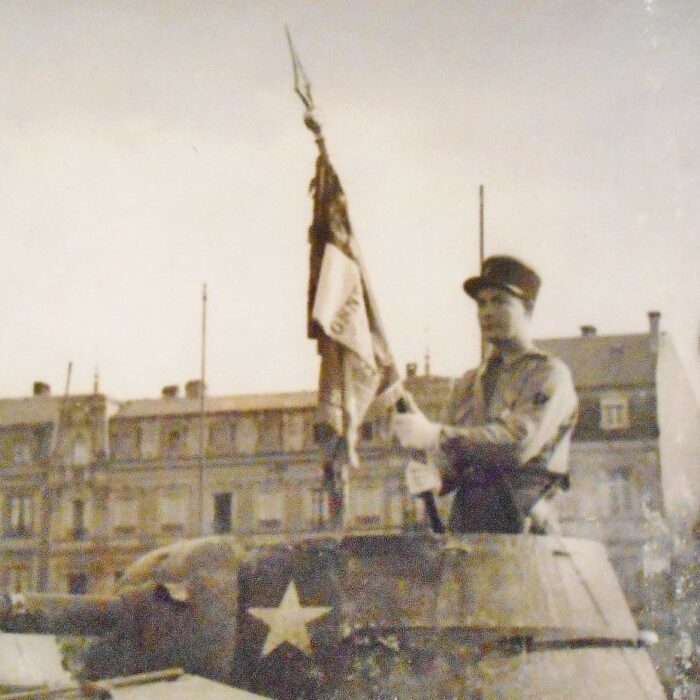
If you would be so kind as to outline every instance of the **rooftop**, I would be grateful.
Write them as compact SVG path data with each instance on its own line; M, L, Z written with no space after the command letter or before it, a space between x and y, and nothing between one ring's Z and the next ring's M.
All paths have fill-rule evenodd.
M655 384L656 354L656 337L649 334L606 335L588 335L564 338L542 339L534 341L537 346L561 358L571 370L576 388L581 389L608 386L647 386Z
M204 410L207 414L269 410L308 409L315 407L317 402L317 391L298 391L296 392L234 395L214 397L206 397L204 401ZM200 413L200 398L172 397L173 398L142 399L123 402L115 417L117 419L179 415L192 415Z
M559 357L570 367L577 389L613 386L652 386L655 382L657 336L645 333L622 335L587 335L564 338L539 339L535 341L537 346ZM317 403L317 391L296 391L292 392L247 394L205 397L203 410L208 414L270 410L314 409ZM0 399L0 426L9 427L13 426L51 424L57 422L62 396L40 395L20 398ZM113 419L195 415L200 412L200 399L196 397L181 397L175 396L121 401ZM446 399L452 383L451 378L433 375L414 375L407 378L406 386L429 413ZM84 397L70 396L71 400Z
M0 399L0 426L50 424L56 422L58 415L60 398L47 396L35 396L22 398Z

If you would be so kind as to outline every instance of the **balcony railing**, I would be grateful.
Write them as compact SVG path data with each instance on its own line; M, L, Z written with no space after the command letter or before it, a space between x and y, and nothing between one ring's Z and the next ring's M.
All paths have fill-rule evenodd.
M21 526L11 526L5 529L5 537L12 538L28 538L33 536L33 532L29 526L19 525Z
M184 525L180 523L167 523L161 525L161 530L162 534L172 537L179 537L184 535L185 529Z
M133 536L138 532L136 526L128 525L116 525L113 531L115 536L119 537Z
M259 519L257 524L259 529L265 531L278 531L281 529L282 523L280 519Z

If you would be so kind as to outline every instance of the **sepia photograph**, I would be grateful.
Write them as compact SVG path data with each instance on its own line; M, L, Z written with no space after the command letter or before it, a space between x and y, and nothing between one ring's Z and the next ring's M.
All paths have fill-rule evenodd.
M5 0L0 3L0 279L3 291L0 378L0 699L93 698L121 700L700 700L700 44L700 3L692 0Z

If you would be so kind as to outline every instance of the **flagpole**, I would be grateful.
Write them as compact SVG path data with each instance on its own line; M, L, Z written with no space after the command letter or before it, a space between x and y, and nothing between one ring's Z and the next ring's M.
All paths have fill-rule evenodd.
M315 117L310 83L292 43L290 32L286 29L294 76L294 90L305 106L304 124L314 135L319 151L314 179L311 184L314 200L313 222L309 231L310 257L308 336L316 340L321 360L319 387L319 418L331 428L331 434L323 443L323 461L324 481L331 500L333 525L346 529L350 523L350 468L359 462L356 451L357 433L370 402L380 394L388 406L400 398L401 380L387 342L356 238L353 233L341 184L329 159L321 127ZM352 292L341 292L334 285L326 286L323 295L317 296L324 269L331 275L344 275L346 280L352 280ZM366 325L354 325L357 335L347 332L346 322L352 327L360 316Z
M206 368L206 323L207 301L207 286L204 282L202 292L201 338L200 388L199 397L199 449L198 472L198 527L200 536L205 534L204 513L204 490L205 422Z
M347 525L348 518L346 505L349 497L349 476L346 462L341 468L340 485L335 470L339 453L342 449L341 441L338 435L330 444L324 445L323 450L324 458L322 467L323 471L324 486L328 494L331 525L335 528L339 526L344 530ZM292 62L294 85L294 91L300 99L305 107L304 121L306 127L312 132L319 151L319 158L327 158L325 142L320 125L314 118L313 114L314 104L311 92L311 86L293 44L289 28L285 25L285 31ZM343 431L347 436L347 416L343 415ZM323 338L316 338L320 346L325 342ZM341 405L345 406L345 395L342 396ZM322 367L324 362L323 351L319 350L322 357ZM319 391L319 402L322 399Z
M479 272L482 269L485 257L485 244L484 221L484 187L482 183L479 186ZM480 340L481 360L485 358L487 350L487 344L483 337Z
M40 491L42 495L41 506L41 515L39 539L39 558L37 570L37 590L46 592L50 587L50 557L51 521L55 504L56 486L55 479L59 472L59 462L61 447L62 430L67 420L67 406L69 397L73 363L69 361L67 367L65 386L63 395L59 402L55 426L53 431L51 449L48 458L44 461L43 480Z

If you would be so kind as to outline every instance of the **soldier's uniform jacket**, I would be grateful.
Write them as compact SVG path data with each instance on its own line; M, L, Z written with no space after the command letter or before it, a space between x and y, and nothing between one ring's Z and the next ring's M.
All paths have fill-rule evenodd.
M577 413L577 398L569 369L561 360L532 346L514 358L505 359L492 350L477 369L469 371L456 383L441 421L440 458L444 494L457 489L450 519L450 530L461 532L483 530L513 532L522 529L522 519L534 504L527 498L535 483L547 483L547 475L564 475L568 470L568 452ZM503 512L514 508L515 512L509 517Z

